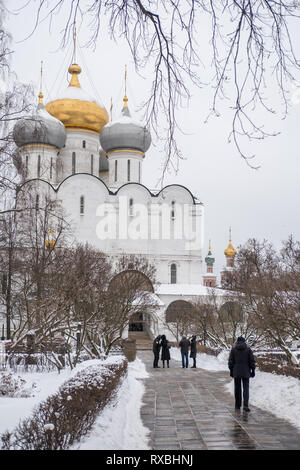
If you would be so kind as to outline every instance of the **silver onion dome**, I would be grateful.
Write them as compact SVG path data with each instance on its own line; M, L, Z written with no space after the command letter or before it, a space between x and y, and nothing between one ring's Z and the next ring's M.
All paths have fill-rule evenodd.
M13 132L14 141L18 147L33 144L38 144L49 145L54 147L60 149L65 145L66 137L65 127L62 122L50 115L45 108L42 102L39 102L35 115L21 119L15 124Z
M141 124L133 120L126 102L124 101L125 104L122 110L121 115L117 120L111 122L104 126L100 135L100 143L103 150L107 152L120 149L128 149L137 150L145 153L149 148L151 144L151 136L149 130Z

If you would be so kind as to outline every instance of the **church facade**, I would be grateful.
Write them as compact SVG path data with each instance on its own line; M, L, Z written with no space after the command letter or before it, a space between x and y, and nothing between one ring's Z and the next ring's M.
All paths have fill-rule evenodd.
M107 111L81 88L79 77L82 68L76 63L68 67L71 77L68 88L54 100L44 105L42 92L40 92L36 114L18 121L14 129L14 138L22 160L23 183L19 193L22 200L22 192L28 191L35 195L37 207L44 197L56 201L60 204L78 242L88 243L116 259L125 254L145 257L156 267L157 285L153 286L154 293L157 297L158 307L155 315L141 314L140 325L152 336L164 333L170 337L166 324L166 313L172 303L182 300L188 301L200 296L208 295L209 291L217 286L216 277L213 271L214 260L210 248L207 256L203 260L204 230L204 206L186 187L176 184L167 186L156 192L149 190L143 183L143 163L152 141L148 129L131 117L126 90L119 118L110 121ZM234 249L229 255L231 266L236 253ZM207 271L203 275L204 263ZM221 298L222 290L218 289Z

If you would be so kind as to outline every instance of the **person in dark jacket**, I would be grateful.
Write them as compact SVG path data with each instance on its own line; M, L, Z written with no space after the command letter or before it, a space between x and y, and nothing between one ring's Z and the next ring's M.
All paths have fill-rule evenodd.
M160 339L161 341L161 336L159 335L154 339L153 344L153 351L154 357L153 368L159 368L158 363L159 359L159 355L161 344Z
M190 353L190 358L194 359L193 360L193 366L190 367L195 368L196 368L196 364L197 346L196 335L193 335L190 342L191 346Z
M165 366L165 361L167 361L167 366L169 369L170 353L170 347L171 347L165 335L162 335L161 338L161 359L163 363L163 369Z
M182 368L188 368L189 362L189 350L190 342L184 335L179 343L179 347L181 348L182 364Z
M229 356L228 365L230 372L230 376L234 378L235 409L239 410L242 402L242 385L243 387L243 410L249 412L250 410L248 406L249 402L249 378L255 376L255 362L252 350L246 343L245 338L239 336L234 347L232 348Z

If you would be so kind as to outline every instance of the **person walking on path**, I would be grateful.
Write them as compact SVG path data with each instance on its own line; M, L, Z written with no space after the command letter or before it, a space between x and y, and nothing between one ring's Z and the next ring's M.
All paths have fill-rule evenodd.
M196 368L196 362L197 350L197 346L196 335L193 335L190 342L191 346L190 353L190 358L194 359L193 360L193 366L190 367L195 368Z
M243 407L244 411L249 412L250 410L248 406L249 402L249 378L255 376L255 362L252 350L247 344L244 338L241 336L237 338L236 345L232 348L229 356L228 365L230 372L230 376L234 378L235 409L239 410L241 408L242 398L242 385L243 387Z
M167 361L167 366L169 369L170 353L170 347L171 347L165 335L162 335L161 340L161 351L162 349L161 355L161 359L163 363L163 369L165 366L165 361Z
M159 355L161 344L160 339L161 341L161 336L159 335L154 339L153 344L153 351L154 357L153 368L159 368L158 363L159 359Z
M182 368L188 368L189 362L189 351L190 341L184 336L183 336L179 344L180 349L181 347L182 364Z

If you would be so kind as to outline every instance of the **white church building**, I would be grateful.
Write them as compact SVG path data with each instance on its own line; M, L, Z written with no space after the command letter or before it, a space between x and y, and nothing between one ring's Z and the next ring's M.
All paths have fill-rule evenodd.
M153 192L143 185L143 163L151 143L150 133L142 124L132 119L125 87L125 94L118 119L110 120L107 111L81 88L79 77L82 68L74 63L68 68L71 76L68 88L54 100L44 105L42 92L40 92L36 114L18 121L14 128L14 139L21 155L24 181L19 192L29 188L31 193L36 195L37 204L46 196L60 203L71 225L75 238L80 242L86 242L113 257L129 254L145 256L156 267L157 285L152 286L159 305L154 317L141 316L139 324L129 325L129 330L146 330L153 336L164 333L170 338L170 332L165 329L166 313L173 302L192 300L199 296L208 295L208 291L216 286L216 276L213 271L214 259L209 248L209 254L204 259L204 206L186 187L176 184L167 186L159 191ZM233 249L226 256L227 260L232 260L237 252ZM231 261L226 264L230 270ZM221 296L223 290L217 289Z

